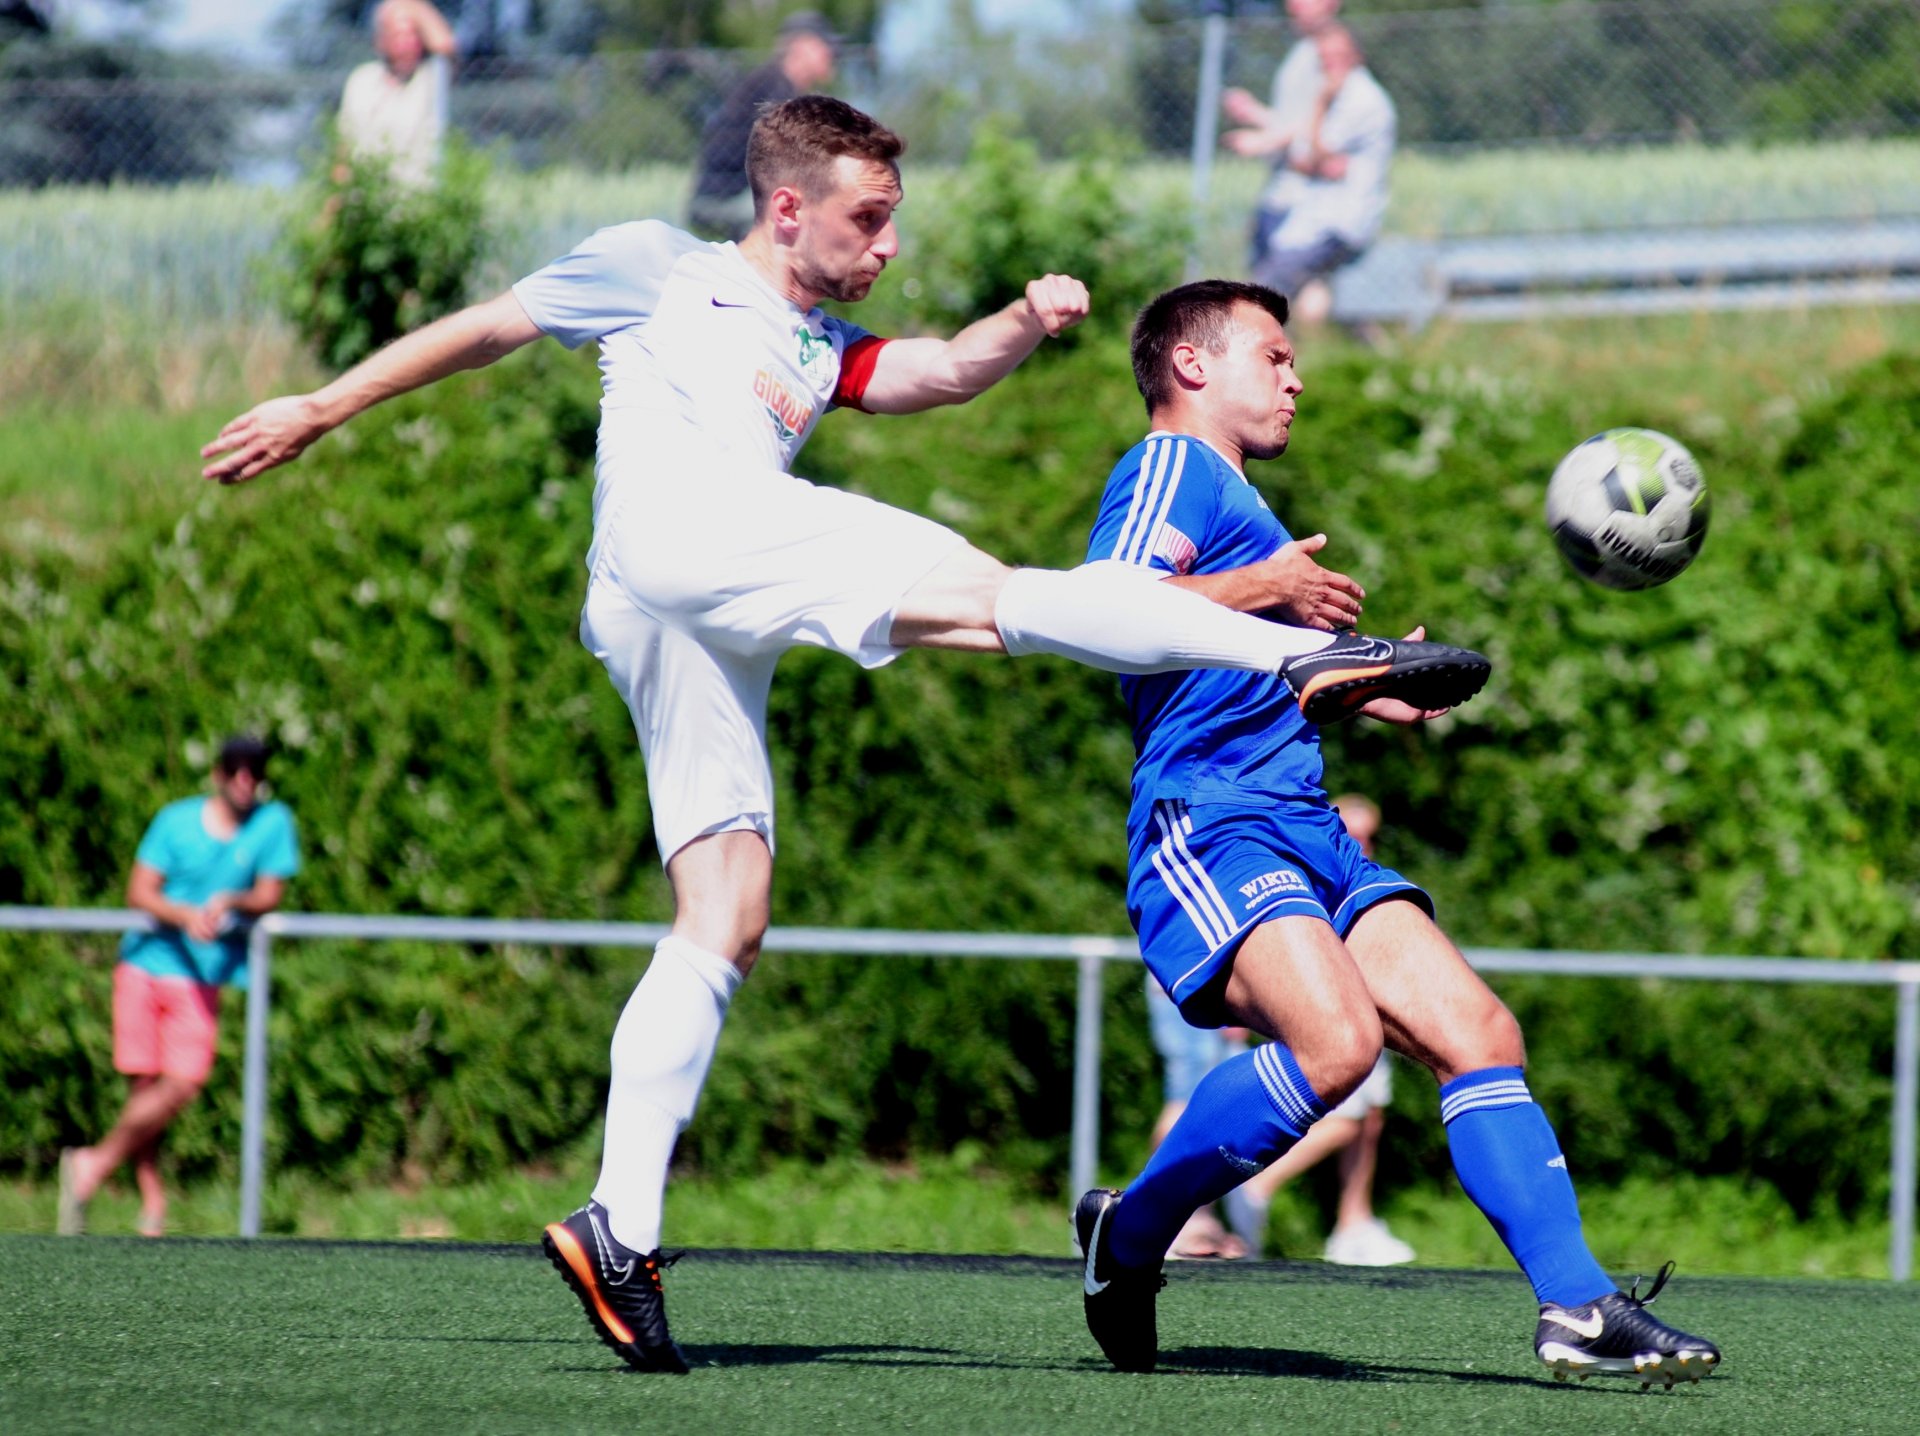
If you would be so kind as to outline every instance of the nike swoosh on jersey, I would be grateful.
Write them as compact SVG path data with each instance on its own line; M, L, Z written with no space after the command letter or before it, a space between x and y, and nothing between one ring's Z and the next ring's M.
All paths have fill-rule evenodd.
M1604 1316L1597 1308L1584 1321L1563 1310L1550 1311L1542 1313L1542 1320L1561 1325L1588 1340L1598 1339L1604 1329Z
M1087 1243L1084 1282L1085 1295L1091 1296L1101 1294L1108 1286L1110 1282L1097 1280L1095 1274L1095 1263L1101 1231L1107 1216L1114 1207L1110 1202L1100 1213Z
M726 301L716 297L712 297L710 302L713 307L728 308L752 308L751 304L747 302L733 301Z

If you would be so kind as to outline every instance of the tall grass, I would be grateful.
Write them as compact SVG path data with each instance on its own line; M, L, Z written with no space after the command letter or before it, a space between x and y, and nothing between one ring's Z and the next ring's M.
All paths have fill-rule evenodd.
M1920 213L1920 140L1585 151L1540 148L1463 155L1404 153L1395 166L1388 232L1422 236L1792 221L1854 221ZM61 304L76 304L93 317L225 325L260 323L269 314L262 280L280 228L297 214L298 195L221 181L167 188L129 187L0 192L0 319L10 330ZM502 170L493 182L491 208L503 233L485 280L500 285L552 257L598 226L633 218L680 218L689 182L683 167L658 165L612 175L556 169L533 174ZM1216 169L1201 248L1211 267L1238 265L1244 221L1265 177L1263 165L1225 159ZM1158 160L1127 165L1128 183L1138 205L1187 211L1192 173L1185 163ZM935 222L951 168L908 165L909 204L901 218L910 244L914 224Z

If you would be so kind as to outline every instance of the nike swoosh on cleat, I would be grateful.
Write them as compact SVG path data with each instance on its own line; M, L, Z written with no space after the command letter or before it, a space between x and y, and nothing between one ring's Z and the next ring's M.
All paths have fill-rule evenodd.
M1541 1319L1563 1326L1590 1341L1598 1338L1604 1330L1604 1317L1597 1308L1588 1319L1580 1319L1563 1310L1543 1312Z
M617 1279L607 1282L611 1286L624 1285L631 1277L637 1265L636 1259L630 1257L624 1264L616 1263L612 1257L610 1239L603 1230L597 1216L589 1212L589 1221L594 1233L601 1260L601 1266L608 1272L617 1274Z
M1084 1291L1087 1296L1099 1295L1109 1286L1110 1282L1097 1280L1095 1274L1095 1264L1101 1230L1113 1204L1109 1203L1099 1214L1086 1245L1086 1263L1084 1279Z

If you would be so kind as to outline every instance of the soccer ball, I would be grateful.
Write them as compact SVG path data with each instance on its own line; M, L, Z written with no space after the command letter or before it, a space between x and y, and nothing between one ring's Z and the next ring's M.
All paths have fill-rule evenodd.
M1687 449L1671 437L1645 428L1617 428L1600 433L1574 448L1555 468L1547 489L1545 516L1562 555L1578 575L1617 590L1643 589L1664 583L1681 573L1700 551L1708 526L1710 503L1701 470Z

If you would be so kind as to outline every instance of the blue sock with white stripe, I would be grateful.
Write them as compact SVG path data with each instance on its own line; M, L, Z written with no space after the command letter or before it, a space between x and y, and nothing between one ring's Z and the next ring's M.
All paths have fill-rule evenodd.
M1594 1260L1584 1240L1577 1199L1558 1140L1542 1109L1533 1101L1520 1067L1491 1067L1463 1075L1441 1087L1441 1111L1456 1172L1467 1195L1487 1217L1532 1284L1538 1300L1568 1306L1584 1305L1616 1289L1616 1284Z
M1220 1062L1201 1080L1174 1127L1127 1190L1111 1221L1111 1251L1122 1265L1157 1265L1193 1211L1214 1201L1281 1156L1327 1109L1304 1077L1291 1051L1280 1043L1268 1043Z

